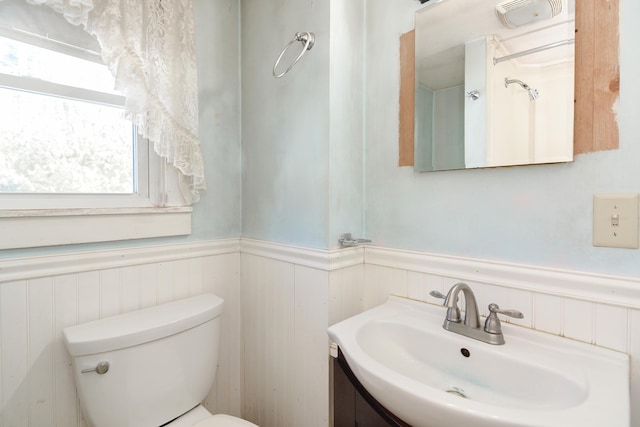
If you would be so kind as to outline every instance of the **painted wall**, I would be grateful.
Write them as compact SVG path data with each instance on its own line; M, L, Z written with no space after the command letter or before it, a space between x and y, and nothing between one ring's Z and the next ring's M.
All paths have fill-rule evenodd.
M192 235L186 240L206 240L216 238L239 237L241 232L241 147L240 62L240 6L238 0L193 0L195 19L199 88L199 130L207 177L208 189L199 202L194 206Z
M364 123L366 111L362 108L364 92L365 79L363 75L365 43L366 38L364 17L365 0L331 0L330 5L330 55L329 59L330 73L330 92L329 167L329 228L328 241L323 248L333 248L338 246L337 240L343 233L353 233L353 237L363 237L364 225L363 196L364 192L363 171L364 149Z
M413 12L421 6L414 0L387 1L369 0L367 4L367 57L365 208L366 234L376 245L485 259L631 276L640 275L640 250L598 248L592 247L592 196L597 193L639 193L640 124L637 115L640 90L635 77L640 74L640 61L635 44L640 37L640 29L636 24L640 14L640 4L631 0L620 0L620 52L621 94L617 108L620 133L620 150L577 155L574 163L562 165L551 165L415 174L411 168L397 168L398 148L399 36L413 28Z
M192 234L188 236L152 239L145 239L105 243L0 251L0 259L71 252L78 252L149 245L199 241L216 238L239 237L241 232L240 159L240 62L239 54L240 42L239 0L193 0L195 21L198 69L199 107L199 132L205 167L208 190L202 194L201 200L193 206L192 225Z
M280 0L267 2L243 2L242 19L242 220L244 237L324 249L336 246L341 234L350 232L357 238L363 229L363 148L364 112L362 108L363 91L364 35L364 1L301 2L294 0ZM315 32L316 43L291 71L279 80L272 77L272 67L280 52L299 30ZM285 69L292 59L286 55L278 71ZM302 47L297 43L290 48L296 55Z
M243 236L264 240L289 243L304 246L325 247L328 233L329 120L329 6L327 2L302 2L295 0L279 0L264 2L242 2L242 214ZM280 79L272 78L272 66L283 48L300 31L314 32L316 37L315 45L290 72ZM289 49L299 53L302 47L297 43ZM291 63L291 55L282 60Z

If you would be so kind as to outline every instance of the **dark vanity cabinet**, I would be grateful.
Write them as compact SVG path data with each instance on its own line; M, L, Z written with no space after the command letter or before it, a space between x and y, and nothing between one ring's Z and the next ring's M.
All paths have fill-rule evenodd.
M333 379L334 427L412 427L391 413L372 397L357 379L349 367L343 355L339 352L338 357L332 359L333 367Z

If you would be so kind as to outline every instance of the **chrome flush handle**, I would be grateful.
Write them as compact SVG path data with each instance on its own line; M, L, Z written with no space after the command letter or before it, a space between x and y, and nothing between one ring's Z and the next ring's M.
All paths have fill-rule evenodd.
M109 362L105 361L102 361L97 364L95 368L90 368L81 370L81 373L86 373L95 372L101 375L106 374L109 370L110 366Z

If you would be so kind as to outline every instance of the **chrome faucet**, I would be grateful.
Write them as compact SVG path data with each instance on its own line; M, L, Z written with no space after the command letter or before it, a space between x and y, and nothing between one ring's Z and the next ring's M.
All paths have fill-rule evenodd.
M443 329L456 333L494 345L501 345L505 343L501 328L501 324L497 314L501 314L517 318L524 318L523 314L516 310L501 310L497 304L490 304L489 307L490 314L487 318L483 328L481 328L479 314L475 297L470 287L463 282L459 282L451 288L446 296L437 291L430 292L430 295L445 300L443 305L447 308L447 314L443 325ZM465 299L465 311L464 322L461 321L460 310L458 306L458 297L461 291Z
M459 324L460 320L459 315L457 319L451 314L456 310L459 314L458 301L458 296L461 291L464 295L466 308L465 311L464 326L470 328L479 328L480 322L476 300L472 290L468 285L462 282L459 282L450 289L443 304L448 308L445 323L451 323L451 322ZM445 329L449 329L446 326Z

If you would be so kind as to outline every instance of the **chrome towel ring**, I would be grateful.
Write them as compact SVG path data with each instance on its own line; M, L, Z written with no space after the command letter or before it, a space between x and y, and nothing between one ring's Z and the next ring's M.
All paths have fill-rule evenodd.
M274 64L272 73L275 78L281 78L291 70L302 57L305 53L313 47L315 41L315 37L314 33L310 32L297 32L294 37L285 47L282 51ZM276 70L282 58L287 50L297 41L301 42L304 46L301 52L296 58L283 72L279 73Z

